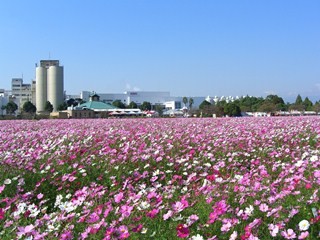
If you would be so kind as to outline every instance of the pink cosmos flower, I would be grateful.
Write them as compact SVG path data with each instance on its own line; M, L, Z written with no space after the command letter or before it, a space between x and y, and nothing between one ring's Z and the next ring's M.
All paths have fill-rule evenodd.
M305 188L308 189L312 188L312 184L310 183L306 183Z
M234 231L230 236L229 240L236 240L238 235L237 232L238 231Z
M301 232L301 233L298 237L299 240L301 239L305 239L309 236L309 232L307 231L303 231L305 232Z
M320 170L315 170L314 173L314 177L319 178L320 178Z
M215 222L218 218L218 214L215 212L211 212L209 215L209 219L208 223L210 223L210 224Z
M176 212L180 212L184 210L185 206L182 202L179 201L175 202L172 206L173 210Z
M228 205L227 205L225 200L221 200L221 201L214 203L216 204L212 207L215 213L219 215L221 215L225 213L227 211Z
M72 182L76 179L78 179L76 177L72 176L70 176L69 179L70 182Z
M121 206L120 210L120 214L121 213L123 218L129 217L133 209L133 207L131 206L123 205L125 206Z
M112 227L110 227L106 229L105 236L111 236L115 231L116 230Z
M32 225L28 225L24 227L18 227L18 231L20 232L17 232L17 235L22 236L32 232L34 228L35 227L31 224Z
M65 232L61 234L60 239L61 240L72 240L73 238L72 232L70 231L65 231Z
M91 214L86 221L88 223L93 223L99 221L100 218L99 215L95 212Z
M40 192L37 196L37 197L39 200L43 198L43 194L41 193Z
M292 229L288 229L287 231L282 231L281 234L285 239L294 239L296 238L296 234L295 233Z
M5 189L5 185L1 185L3 186L0 186L0 193Z
M123 192L119 192L121 193L115 195L114 198L116 203L120 203L120 202L124 196Z
M143 226L144 225L140 224L138 225L131 230L134 232L141 232L141 231L143 227Z
M199 217L197 215L193 214L192 215L191 214L187 220L187 225L188 227L192 225L192 224L198 220L199 220Z
M0 208L0 220L4 219L5 212L4 209Z
M168 219L173 215L173 211L169 210L166 214L163 215L163 219L166 220Z
M119 233L119 239L127 239L130 235L128 231L128 230L127 226L124 225L120 226L117 230L118 235Z
M154 218L156 218L154 217L158 214L159 210L158 209L154 209L150 211L146 214L148 216L146 217Z
M270 232L271 236L275 237L279 231L279 227L278 226L273 224L269 224L268 228Z
M187 238L189 235L189 230L185 225L181 224L180 224L176 227L177 235L180 238Z
M262 204L261 203L259 207L260 211L265 212L269 211L267 210L269 209L267 204L263 203Z
M228 232L232 226L230 222L226 222L228 223L223 224L221 228L221 231L224 232Z

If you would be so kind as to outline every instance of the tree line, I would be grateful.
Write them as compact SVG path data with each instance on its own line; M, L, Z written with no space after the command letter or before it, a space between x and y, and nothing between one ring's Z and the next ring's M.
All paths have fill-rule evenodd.
M282 97L275 95L269 95L265 98L259 97L246 96L235 100L231 102L226 102L225 100L212 103L205 100L199 105L199 110L196 111L196 114L199 114L203 116L211 116L214 114L219 117L228 115L229 116L241 116L241 112L261 112L274 113L278 111L289 111L294 110L303 112L304 111L314 111L318 113L320 112L320 101L316 101L314 105L307 96L304 100L303 100L299 93L294 103L285 103Z
M246 96L235 100L231 102L228 102L224 100L212 103L205 100L199 105L199 109L191 110L195 100L183 96L182 101L185 107L189 106L189 110L193 114L200 115L204 117L208 117L214 114L218 117L225 116L241 116L241 112L261 112L274 113L278 111L289 111L294 110L303 112L304 111L314 111L319 114L320 110L320 101L313 102L307 97L303 100L299 93L294 103L285 103L282 97L275 95L269 95L265 98L259 97ZM116 100L111 103L114 106L121 109L130 108L130 109L139 108L144 111L147 110L155 110L160 113L165 108L161 105L152 106L150 102L145 101L139 106L133 101L126 105L120 100ZM71 106L76 106L85 102L81 99L69 99L58 106L58 111L65 110ZM23 113L33 114L36 113L36 107L32 102L28 101L23 104L22 109ZM6 110L7 114L12 115L18 108L17 104L10 100L8 104L1 107L2 110ZM53 106L48 100L45 104L45 111L49 113L53 111Z

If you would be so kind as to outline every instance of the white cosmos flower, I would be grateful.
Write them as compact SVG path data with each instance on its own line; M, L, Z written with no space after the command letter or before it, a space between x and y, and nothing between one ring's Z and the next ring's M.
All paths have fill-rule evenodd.
M11 184L12 180L11 182L11 179L6 179L4 182L4 184L8 185Z
M308 229L310 225L310 224L307 220L303 220L301 221L300 221L299 225L299 229L300 231L304 231L308 230Z
M197 234L196 236L192 236L191 239L192 240L203 240L204 239L201 235Z
M142 201L138 207L139 211L141 209L146 209L150 207L150 204L148 202L144 201Z
M251 216L254 210L253 206L251 204L249 207L245 208L245 213L249 216Z

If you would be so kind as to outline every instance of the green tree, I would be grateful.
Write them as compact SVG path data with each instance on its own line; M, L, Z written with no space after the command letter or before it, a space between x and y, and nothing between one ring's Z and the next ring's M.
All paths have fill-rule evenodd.
M128 108L129 108L133 109L138 108L137 104L133 101L132 100L128 106Z
M302 98L299 93L296 99L295 104L296 105L304 104L303 103Z
M125 109L126 108L125 104L120 101L122 100L116 100L112 102L112 105L116 107L121 109Z
M306 97L303 102L302 104L304 105L304 109L307 111L312 111L313 103L308 99L310 98Z
M241 116L241 110L237 103L233 102L230 102L225 105L224 110L225 114L229 116Z
M145 101L141 104L140 109L144 111L149 110L153 109L152 108L151 103L149 102Z
M274 105L275 109L275 111L279 111L281 110L283 111L287 110L287 107L282 98L276 95L268 95L265 100L264 102L268 104L266 105L270 105L270 104Z
M49 102L51 101L46 101L44 110L50 113L53 111L53 105Z
M320 111L320 101L316 101L314 105L313 106L312 110L316 112L317 113L319 113Z
M162 105L157 105L156 104L155 109L159 114L159 116L162 116L163 114L164 106Z
M262 112L273 113L276 111L276 106L271 102L265 101L258 107L258 111Z
M75 104L77 104L73 106L75 106L79 104L82 104L86 102L87 101L82 100L84 99L79 98L75 98Z
M9 114L14 114L15 112L18 108L17 104L12 101L9 101L7 105L5 107L6 112Z
M188 98L187 97L183 97L182 102L183 102L185 107L186 107L188 102Z
M77 106L78 103L75 99L71 98L67 100L66 99L66 103L68 107L75 106Z
M211 103L205 100L199 105L199 109L204 110L206 108L208 108L208 106L211 106Z
M36 111L36 107L32 102L28 101L24 103L22 109L24 112L29 113L35 113Z
M193 104L194 104L194 99L193 98L189 98L189 109L191 109Z
M289 110L300 111L304 111L305 110L305 106L302 104L292 104L289 106Z
M58 112L59 111L67 110L68 106L69 105L65 102L61 104L57 107Z

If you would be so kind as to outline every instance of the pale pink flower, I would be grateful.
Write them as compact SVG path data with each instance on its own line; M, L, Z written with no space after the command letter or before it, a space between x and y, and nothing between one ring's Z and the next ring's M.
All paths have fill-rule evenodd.
M319 178L320 178L320 170L315 170L314 173L314 177Z
M228 232L232 226L230 222L226 222L228 223L223 224L221 228L221 231L224 232Z
M18 227L18 231L20 232L17 232L17 235L22 236L32 232L34 228L35 227L31 224L32 225L28 225L24 227Z
M78 179L76 177L72 176L70 176L69 179L70 182L72 182L76 179Z
M170 210L165 214L163 215L163 219L166 220L170 218L171 216L172 218L173 213L174 212Z
M296 233L291 229L286 230L288 231L282 231L281 234L285 239L295 239L296 237Z
M263 203L262 204L261 203L259 207L260 211L265 212L267 212L269 208L267 204Z
M173 210L176 212L180 212L184 210L185 206L182 202L179 201L175 202L172 206Z
M309 232L307 231L303 231L305 232L301 232L301 233L298 237L299 240L301 239L305 239L309 236Z
M238 235L237 232L238 231L234 231L230 236L229 240L236 240Z
M40 192L37 196L37 197L39 200L43 198L43 194L41 193Z
M270 232L271 236L275 237L278 233L279 231L279 227L278 226L273 224L269 224L268 228Z
M188 221L186 221L188 226L190 226L195 222L200 219L199 218L197 215L193 214L194 215L190 215L187 220Z
M5 189L5 185L1 185L3 186L0 186L0 193Z

